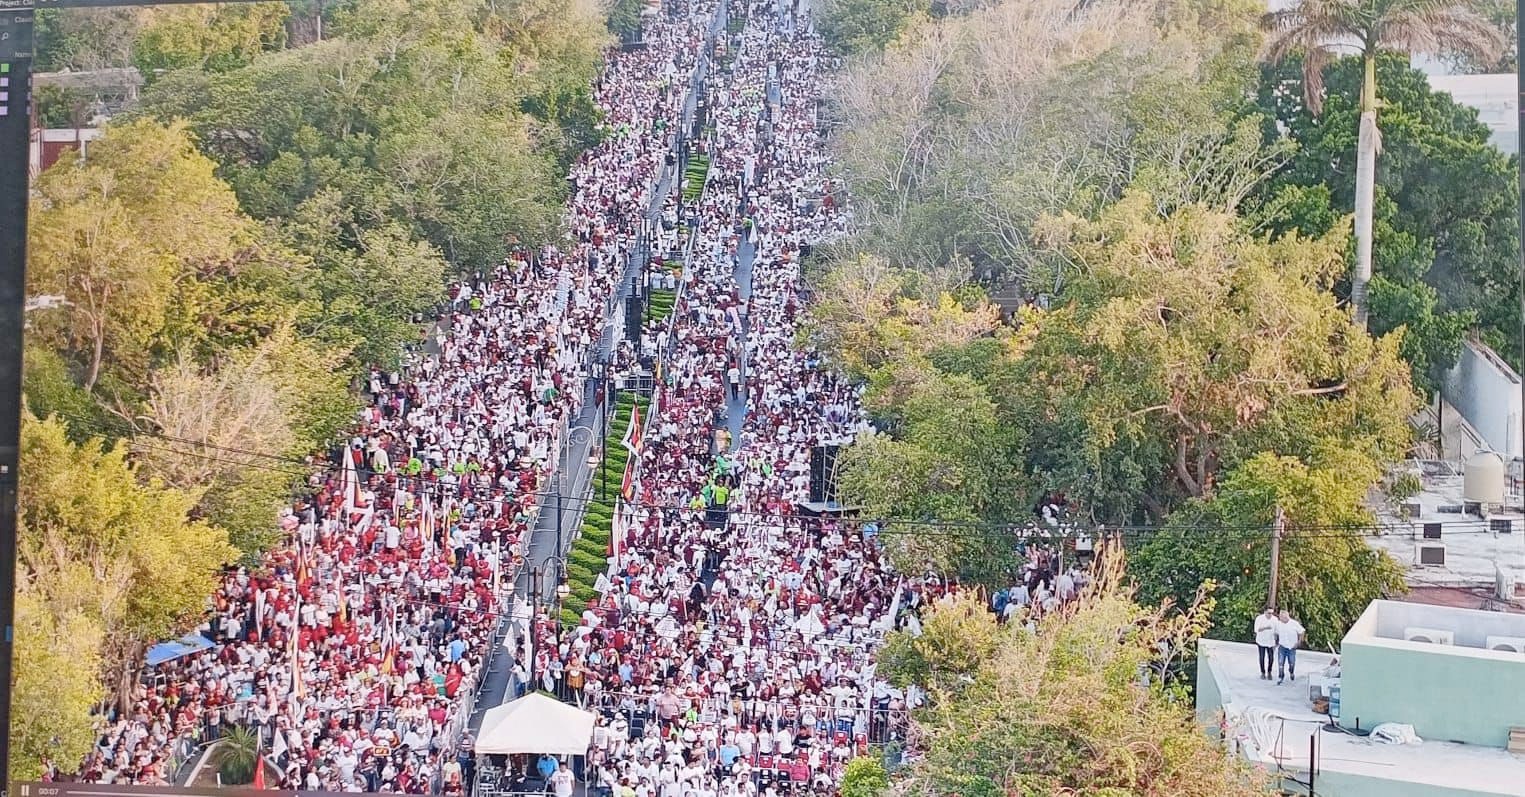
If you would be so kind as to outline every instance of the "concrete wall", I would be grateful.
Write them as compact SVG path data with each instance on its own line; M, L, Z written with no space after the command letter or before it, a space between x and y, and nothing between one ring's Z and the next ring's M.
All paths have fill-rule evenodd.
M1459 649L1440 652L1432 646L1377 639L1358 641L1346 638L1341 648L1342 683L1340 722L1342 726L1369 729L1384 721L1411 724L1421 738L1500 747L1507 745L1509 727L1525 725L1525 663L1518 657L1490 651Z
M1455 646L1483 649L1489 636L1525 638L1525 614L1484 611L1397 601L1380 600L1373 603L1346 635L1345 640L1360 642L1363 635L1402 641L1406 628L1418 627L1452 631ZM1426 647L1439 655L1459 652L1454 649ZM1525 667L1525 656L1517 656L1520 666Z
M1441 391L1443 399L1459 411L1495 451L1509 458L1518 458L1521 454L1520 426L1521 402L1519 376L1487 347L1468 342L1463 348L1457 363L1447 375Z

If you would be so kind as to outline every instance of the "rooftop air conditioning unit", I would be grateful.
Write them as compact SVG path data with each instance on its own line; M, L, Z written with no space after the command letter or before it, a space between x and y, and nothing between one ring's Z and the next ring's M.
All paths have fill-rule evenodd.
M1454 644L1454 635L1452 631L1417 627L1408 627L1404 629L1403 636L1405 641L1449 646Z
M1427 566L1444 566L1446 562L1446 551L1444 543L1424 542L1415 545L1415 560L1418 565Z
M1502 636L1487 636L1485 641L1487 650L1519 653L1525 653L1525 638Z

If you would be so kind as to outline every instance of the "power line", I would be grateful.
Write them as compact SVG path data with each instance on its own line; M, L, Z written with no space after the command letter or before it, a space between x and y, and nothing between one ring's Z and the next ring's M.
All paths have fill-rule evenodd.
M1125 539L1151 535L1205 533L1232 539L1271 539L1271 525L1169 524L1162 525L1104 524L1051 528L1029 518L988 521L959 521L889 517L880 519L845 519L847 525L877 524L879 537L912 536L927 538L1003 538L1065 541L1118 535ZM342 472L343 466L331 463L301 463L305 471L277 467L143 442L147 438L289 462L300 461L187 440L145 431L130 437L132 444L146 449L303 478L319 473L331 475ZM1341 538L1353 535L1370 537L1418 535L1419 521L1408 523L1288 524L1290 538ZM726 509L727 525L818 524L826 519L805 512L786 510L777 511ZM564 507L587 509L588 505L603 503L600 498L562 495L546 490L506 490L502 498L471 496L473 505L518 506L520 498L560 499ZM1474 534L1509 534L1492 530L1489 520L1473 518L1443 522L1443 535ZM682 505L643 501L624 501L624 505L636 511L690 513L696 521L706 510ZM437 490L448 486L427 476L392 472L384 476L401 483L417 485L420 490ZM100 426L97 420L59 412L60 416ZM737 524L736 518L752 520Z

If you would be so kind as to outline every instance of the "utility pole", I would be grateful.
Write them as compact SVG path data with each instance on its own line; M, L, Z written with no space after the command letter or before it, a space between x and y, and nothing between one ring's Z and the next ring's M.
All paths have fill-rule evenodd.
M14 653L17 526L17 487L22 475L19 471L23 340L25 308L27 225L30 178L31 83L35 10L188 4L194 0L0 0L0 734L10 732ZM10 745L0 736L0 793L8 792L11 784ZM223 0L229 2L249 2L255 0Z
M1517 181L1520 200L1518 209L1520 225L1520 337L1522 364L1520 371L1520 396L1521 402L1517 425L1521 443L1520 458L1521 468L1519 485L1521 494L1521 508L1525 511L1525 70L1520 66L1525 54L1525 0L1516 0L1516 51L1517 89L1517 131L1519 146L1518 164L1519 172Z
M1277 607L1280 564L1280 554L1281 544L1285 530L1285 516L1281 507L1277 505L1274 516L1272 532L1268 605L1273 608Z

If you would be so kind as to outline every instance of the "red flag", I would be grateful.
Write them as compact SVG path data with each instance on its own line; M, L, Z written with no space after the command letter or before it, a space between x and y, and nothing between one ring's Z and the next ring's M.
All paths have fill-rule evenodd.
M255 762L255 769L252 786L254 789L263 790L267 788L265 781L263 757L257 751Z
M622 440L624 447L632 453L637 455L641 453L643 436L642 421L639 411L639 404L632 405L630 420Z
M627 501L633 501L635 496L636 478L638 463L634 458L627 461L622 477L621 483L620 496Z

